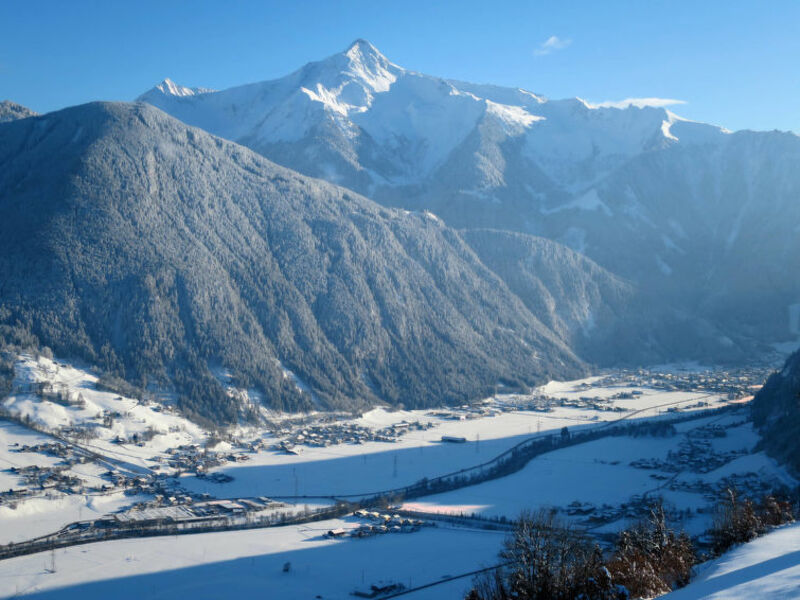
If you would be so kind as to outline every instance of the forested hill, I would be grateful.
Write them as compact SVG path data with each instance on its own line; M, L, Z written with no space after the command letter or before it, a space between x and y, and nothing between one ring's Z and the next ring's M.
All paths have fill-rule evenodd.
M583 362L490 271L456 233L430 214L384 208L345 189L281 168L247 149L188 126L145 104L94 103L0 125L0 326L9 335L32 334L61 356L83 358L142 386L177 386L185 411L221 422L236 420L241 409L228 400L214 374L227 368L238 386L258 390L273 408L350 407L381 401L412 406L464 401L485 394L501 381L509 385L533 384L552 377L569 378L584 373Z
M780 460L789 463L798 474L800 471L800 350L788 358L782 370L773 374L760 391L756 394L752 404L752 411L755 424L761 429L763 436L763 444L768 452Z

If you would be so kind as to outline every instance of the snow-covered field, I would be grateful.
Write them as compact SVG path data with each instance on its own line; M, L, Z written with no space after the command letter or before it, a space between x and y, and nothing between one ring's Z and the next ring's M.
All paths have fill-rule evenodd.
M180 484L189 490L220 495L267 495L271 496L304 495L366 495L411 484L425 477L435 476L470 467L490 459L537 432L537 427L549 433L562 427L586 424L585 411L570 409L556 416L533 413L508 413L495 417L461 421L445 421L425 416L425 411L387 413L377 408L358 421L364 423L399 422L403 420L431 420L437 423L433 430L409 432L394 443L368 442L359 445L343 444L321 448L309 447L296 456L277 452L262 452L245 463L227 465L216 469L235 478L232 482L221 485L193 477L183 477ZM466 437L468 441L462 444L442 443L442 436Z
M13 509L6 506L0 506L0 544L23 541L52 533L61 529L67 524L82 520L96 519L129 506L135 502L145 500L144 496L125 496L122 492L100 495L67 495L53 492L43 497L26 500Z
M700 534L708 527L714 500L706 496L701 489L691 490L689 486L701 482L712 486L727 477L755 475L758 480L779 484L796 485L794 479L781 467L761 452L751 453L758 439L749 423L740 425L741 415L728 415L721 417L703 418L676 425L677 435L670 437L609 437L553 451L533 459L520 471L503 478L405 503L404 508L442 514L474 514L489 517L515 518L522 510L540 508L564 508L574 502L595 505L598 513L630 502L634 496L652 498L661 497L678 511L692 510L682 524L692 534ZM677 471L655 468L638 468L630 464L633 460L651 459L668 462L668 452L679 452L689 433L712 423L726 428L726 436L710 440L714 452L739 451L742 456L706 473L697 473L687 468ZM630 521L622 510L620 518L599 526L586 522L589 527L604 531L620 529ZM668 486L674 481L686 484L673 491Z
M39 454L17 452L13 451L22 444L34 445L51 441L48 436L34 432L27 428L7 421L0 421L0 460L0 490L5 490L17 487L19 478L8 470L13 467L26 467L34 465L55 465L59 460L58 458Z
M686 587L663 597L664 600L752 600L756 599L785 600L800 598L800 524L792 524L778 529L760 538L731 550L719 558L701 566L697 578Z
M381 582L399 582L409 588L440 580L446 576L467 572L479 566L496 564L498 551L504 534L500 532L435 527L408 534L392 534L363 539L326 539L321 536L329 529L354 527L348 520L330 520L302 526L291 526L260 530L116 541L68 548L54 552L55 573L49 573L54 557L47 553L0 561L0 596L25 595L32 598L141 600L154 599L190 598L194 600L230 598L232 588L237 598L272 598L284 600L323 598L327 600L352 598L351 593ZM462 597L471 581L467 578L409 595L415 600ZM289 573L282 570L287 561L290 565Z
M559 406L548 412L523 410L461 420L452 420L435 416L433 410L390 411L380 408L370 411L354 422L371 427L382 427L403 421L431 422L435 427L424 431L413 431L401 437L395 443L375 442L304 448L297 456L276 452L261 453L245 463L222 466L218 470L233 477L233 482L221 485L192 477L184 477L180 484L191 491L234 496L261 494L272 496L310 495L367 495L412 484L425 477L429 478L467 468L487 461L533 435L551 435L566 427L576 431L618 419L637 411L636 418L653 417L663 413L665 404L689 405L702 401L708 402L711 408L725 403L718 395L623 386L584 388L580 384L596 382L597 377L573 382L553 382L534 392L576 400L582 396L607 397L636 389L642 392L638 397L609 401L609 406L625 409L619 412ZM500 395L497 403L524 402L526 397ZM442 443L442 436L463 437L467 441L462 444Z
M106 494L88 493L84 495L66 494L54 489L39 490L34 497L10 504L0 504L0 544L21 541L53 532L74 521L97 518L144 498L133 496L126 496L121 492ZM16 451L22 446L53 442L52 438L11 422L0 421L0 492L22 487L22 478L8 470L13 467L20 468L32 466L52 467L61 462L59 458L38 453ZM68 472L90 485L106 483L99 476L104 469L95 463L75 464Z

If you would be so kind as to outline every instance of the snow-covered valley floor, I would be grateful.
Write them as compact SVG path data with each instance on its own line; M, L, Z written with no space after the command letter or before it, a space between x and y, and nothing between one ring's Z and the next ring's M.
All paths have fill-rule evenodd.
M753 378L699 369L613 373L572 382L552 382L526 395L502 394L473 405L446 409L403 411L376 408L360 416L330 418L324 414L278 416L270 428L242 425L220 442L169 407L128 398L98 388L95 374L61 361L23 356L19 361L15 390L1 405L12 420L0 420L0 545L52 533L69 523L136 514L132 507L165 512L204 504L204 499L274 498L287 503L282 510L299 512L331 504L331 497L366 496L474 466L490 460L524 440L573 435L604 427L613 422L637 424L676 422L663 433L608 436L546 452L509 476L407 501L403 508L424 513L474 514L481 518L515 518L521 510L547 506L597 534L614 532L637 517L650 498L663 497L675 518L694 535L704 531L719 487L731 482L757 493L761 486L796 483L785 471L754 448L759 439L747 419L746 402ZM352 518L257 529L94 543L0 561L0 596L163 598L191 594L193 598L225 598L235 584L236 597L256 595L280 598L347 598L355 590L394 582L410 588L494 564L506 531L480 529L481 520L455 523L428 516L438 527L361 539L323 539L329 529L357 527ZM471 581L467 577L415 592L409 598L460 598ZM730 411L719 414L704 411L730 405Z
M504 534L500 532L431 528L411 534L386 535L362 540L330 540L322 537L326 531L348 525L348 521L332 520L301 526L280 527L253 531L192 535L99 543L58 550L54 552L55 573L50 573L54 557L47 553L0 561L0 598L25 594L27 598L146 600L157 599L190 598L194 600L236 598L273 598L282 600L323 598L327 600L352 598L350 592L383 582L396 582L412 587L473 569L476 565L496 563L496 554ZM413 599L459 598L469 586L470 579L463 579L411 595ZM282 571L287 561L291 564L288 572Z

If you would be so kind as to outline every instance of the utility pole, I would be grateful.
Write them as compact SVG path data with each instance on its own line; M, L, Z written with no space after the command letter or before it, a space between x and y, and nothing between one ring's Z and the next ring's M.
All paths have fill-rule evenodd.
M394 455L393 460L393 478L396 478L397 476L397 455Z

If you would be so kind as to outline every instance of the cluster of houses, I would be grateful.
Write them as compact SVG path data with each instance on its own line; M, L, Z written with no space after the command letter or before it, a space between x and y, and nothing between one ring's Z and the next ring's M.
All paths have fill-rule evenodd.
M706 439L706 440L718 438L723 438L727 436L727 429L716 423L711 423L703 426L692 429L686 432L687 437L698 439ZM729 427L733 427L744 422L743 420L741 423L735 423L729 424Z
M357 589L350 593L355 597L372 599L384 597L394 594L398 594L405 590L405 585L399 582L378 582L380 583L370 585L366 590Z
M647 369L625 370L606 376L600 384L646 387L668 391L681 391L702 392L720 394L731 400L741 399L752 395L763 383L773 369L766 366L749 366L732 369L720 369L700 371L666 372L652 371Z
M18 489L9 489L0 491L0 506L8 506L15 509L18 502L30 496L29 490L22 488Z
M24 453L36 453L68 460L77 454L74 451L71 447L59 442L44 442L34 445L19 445L18 443L12 444L12 449L17 452ZM84 458L81 456L75 458Z
M125 495L131 496L143 494L155 494L159 492L161 488L158 480L153 475L131 475L116 471L108 470L102 474L102 477L113 484L113 489L120 489L124 490Z
M655 470L671 473L676 473L685 471L702 474L710 472L747 453L744 449L721 452L715 451L709 439L687 437L687 439L682 440L677 450L669 450L666 459L652 458L642 458L629 462L630 466L635 468Z
M651 508L653 499L646 496L637 494L631 497L628 501L615 506L606 503L599 506L589 502L581 502L576 500L562 509L563 512L571 517L579 517L586 524L594 527L624 519L639 519L645 516ZM666 507L669 518L677 519L680 515L668 507Z
M266 497L215 500L209 499L204 499L197 501L189 495L172 496L168 497L157 495L153 501L135 505L132 509L107 517L119 523L128 524L187 523L198 523L212 521L220 519L231 519L257 513L285 508L286 505Z
M432 410L427 413L428 416L437 418L441 420L458 421L462 421L497 416L504 412L512 410L518 410L518 408L513 409L501 402L493 402L489 403L470 405L463 405L446 409Z
M167 449L165 455L155 457L154 460L161 465L157 470L167 467L172 470L173 474L192 473L203 477L211 468L233 462L243 462L251 459L248 454L241 452L218 452L207 449L198 444L189 444ZM223 474L214 474L210 476L213 481L218 476L223 477L223 482L233 479Z
M594 383L583 382L577 385L576 390L588 392L580 397L556 397L541 393L530 395L511 395L492 398L480 405L468 405L429 412L428 415L448 420L463 420L497 415L502 413L519 411L550 412L559 407L582 409L606 412L624 412L628 410L614 401L636 399L644 394L643 390L634 388L647 388L666 391L685 391L718 394L730 400L739 400L752 395L760 386L771 371L766 367L744 367L736 370L719 370L677 373L653 371L645 369L623 370L608 374ZM601 396L588 393L594 388L610 386L627 388L613 394ZM708 402L700 400L695 404L671 409L671 412L709 406Z
M273 450L282 451L289 454L298 454L301 446L322 447L347 443L352 444L362 444L366 442L375 441L392 443L398 441L400 437L411 431L422 431L434 426L430 423L404 421L379 429L374 429L351 422L331 422L301 427L294 430L282 429L277 434L288 436L272 446Z
M88 491L100 491L95 489L89 490L83 480L70 471L71 467L77 464L82 464L92 461L90 457L69 445L55 441L29 445L11 444L12 451L23 453L35 453L62 459L57 464L42 466L38 465L12 466L5 471L19 477L21 487L5 491L0 497L0 504L15 507L19 501L29 498L41 496L43 492L58 491L68 494L84 493Z
M83 407L87 404L82 394L70 391L66 384L47 381L42 381L30 384L27 391L32 392L43 400L50 401L65 406L72 406Z
M15 474L21 477L24 484L29 489L36 489L40 490L51 489L56 489L65 493L81 493L83 489L83 481L79 478L67 472L69 467L65 465L52 466L44 467L36 465L20 467L13 466L8 469L10 473Z
M668 488L672 491L678 491L699 494L713 506L724 496L726 490L735 489L742 496L752 498L760 498L780 488L780 482L767 480L760 474L754 472L733 474L712 482L701 479L688 480L684 479L675 479L669 483ZM697 510L702 513L702 508Z
M667 460L677 465L679 471L690 471L696 473L708 473L747 453L744 449L721 452L715 451L710 440L688 438L682 442L677 450L668 452Z
M634 394L642 394L636 390L635 392L621 392L611 397L589 396L581 396L577 398L556 397L540 394L523 397L515 397L494 400L493 405L498 411L505 412L524 411L548 413L559 407L574 408L578 409L613 412L624 412L628 409L614 405L611 400L628 397L634 398ZM580 384L585 389L589 389L588 384Z
M275 511L286 506L265 497L228 500L209 500L194 503L192 497L166 498L159 495L154 501L138 503L128 510L90 521L83 521L72 523L48 537L55 539L66 537L84 539L92 539L112 530L141 530L167 528L189 529L223 525L227 526L250 522L252 517L268 522L272 518L281 516Z
M329 530L324 537L334 538L345 537L362 538L391 533L410 533L418 531L425 526L435 526L435 522L404 517L398 514L391 514L361 509L353 513L355 517L368 522L351 529L340 528Z

